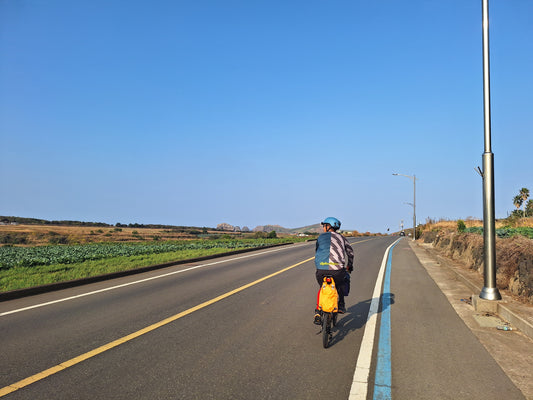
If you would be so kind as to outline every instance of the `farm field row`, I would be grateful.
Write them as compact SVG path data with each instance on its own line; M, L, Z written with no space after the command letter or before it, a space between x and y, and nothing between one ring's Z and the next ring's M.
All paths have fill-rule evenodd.
M257 248L279 244L296 242L304 239L294 237L259 239L185 240L162 242L158 241L130 243L97 243L81 245L56 245L25 247L17 246L6 246L0 247L0 292L13 290L89 277L171 262L218 254L246 248Z

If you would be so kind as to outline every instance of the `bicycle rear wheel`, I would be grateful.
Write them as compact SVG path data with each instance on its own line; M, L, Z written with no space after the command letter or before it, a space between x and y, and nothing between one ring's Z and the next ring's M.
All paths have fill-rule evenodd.
M327 349L329 342L331 334L331 313L325 313L327 312L323 313L323 323L322 327L323 341L323 347Z

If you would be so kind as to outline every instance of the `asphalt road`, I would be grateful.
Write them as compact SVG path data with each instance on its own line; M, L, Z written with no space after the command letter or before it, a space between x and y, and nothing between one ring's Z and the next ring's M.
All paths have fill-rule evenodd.
M317 326L312 323L317 284L314 275L314 243L271 249L199 263L178 266L111 281L0 303L1 372L0 395L16 387L21 388L6 395L8 399L348 399L376 282L385 251L397 238L355 238L356 268L352 277L352 292L346 300L348 312L340 318L330 349L323 349ZM390 306L392 354L388 368L392 371L391 396L396 399L468 399L524 398L463 323L417 260L404 239L393 248L391 261ZM374 377L381 333L379 317L372 353L374 357L369 375L368 398L374 395Z

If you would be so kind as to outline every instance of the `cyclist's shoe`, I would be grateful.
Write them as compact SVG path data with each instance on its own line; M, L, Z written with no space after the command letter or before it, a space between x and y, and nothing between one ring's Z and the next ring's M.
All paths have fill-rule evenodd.
M314 324L318 325L322 325L322 321L321 316L319 313L316 313L314 317Z
M346 313L346 308L343 306L339 306L338 311L339 314L343 314Z

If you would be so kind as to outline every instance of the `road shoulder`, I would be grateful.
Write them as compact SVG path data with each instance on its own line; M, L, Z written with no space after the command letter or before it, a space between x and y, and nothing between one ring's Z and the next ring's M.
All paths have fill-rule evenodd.
M479 295L480 289L476 291L479 285L479 277L473 272L462 268L452 261L440 256L430 245L408 242L422 265L441 290L457 313L507 375L524 395L528 399L533 399L533 340L519 330L509 331L498 330L495 326L507 323L504 319L513 319L506 315L499 315L482 312L476 312L471 302L472 296ZM502 302L515 318L517 316L527 323L533 318L533 308L518 303L504 293Z

